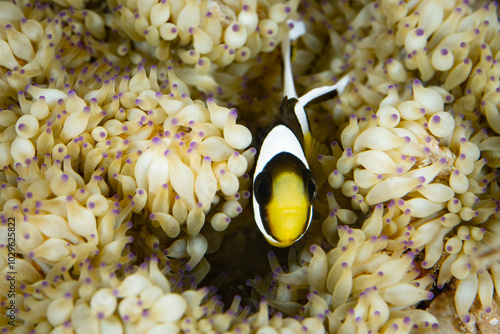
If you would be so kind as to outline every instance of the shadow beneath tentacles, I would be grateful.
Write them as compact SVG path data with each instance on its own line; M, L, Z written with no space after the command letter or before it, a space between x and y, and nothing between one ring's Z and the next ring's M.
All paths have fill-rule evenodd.
M268 257L270 251L274 252L282 266L286 266L289 250L289 248L276 248L267 243L255 224L246 224L246 225L226 236L222 242L219 249L214 253L204 255L211 266L211 270L203 280L200 285L214 286L217 290L216 294L220 296L221 301L226 305L231 305L234 297L239 295L242 299L241 306L251 306L253 313L257 310L261 297L252 287L247 284L247 280L256 278L258 275L265 281L272 271Z

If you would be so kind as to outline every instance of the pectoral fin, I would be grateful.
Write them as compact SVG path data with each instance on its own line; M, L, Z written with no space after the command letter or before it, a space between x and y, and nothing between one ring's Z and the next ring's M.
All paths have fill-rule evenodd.
M328 155L332 153L327 146L323 144L318 141L308 132L304 137L304 153L310 169L315 179L318 189L322 186L327 179L328 176L325 173L319 160L318 161L318 156L323 155Z

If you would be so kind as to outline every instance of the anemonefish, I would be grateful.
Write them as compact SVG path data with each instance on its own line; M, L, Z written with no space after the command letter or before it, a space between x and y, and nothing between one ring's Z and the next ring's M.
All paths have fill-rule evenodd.
M308 230L312 217L312 205L316 196L317 186L310 164L313 159L317 161L319 143L312 138L304 108L307 104L326 100L342 92L350 80L346 76L334 85L321 87L312 90L298 98L295 91L290 61L290 40L293 34L302 34L292 30L282 43L282 48L284 72L284 87L285 95L277 113L264 134L257 159L253 179L253 194L252 198L255 220L261 232L270 244L277 247L288 247L300 239ZM294 25L300 29L302 22Z

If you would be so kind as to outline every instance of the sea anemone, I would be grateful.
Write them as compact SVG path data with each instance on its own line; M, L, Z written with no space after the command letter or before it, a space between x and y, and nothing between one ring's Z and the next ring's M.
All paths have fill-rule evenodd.
M338 133L339 143L332 145L333 157L321 157L322 164L329 173L329 183L340 202L351 199L347 206L373 216L363 223L362 228L377 237L384 235L394 240L388 248L402 247L417 253L423 250L421 266L437 274L437 287L441 288L453 277L459 279L455 302L459 316L467 324L470 320L468 310L479 290L482 307L490 312L497 261L475 262L475 258L498 247L499 241L495 226L499 208L497 190L498 146L489 144L498 141L498 133L492 120L496 117L498 100L489 100L499 92L495 41L499 27L495 3L473 10L465 2L456 8L442 3L425 2L412 4L384 1L364 7L342 35L335 35L336 28L328 31L331 42L339 42L340 48L332 49L330 68L318 75L306 77L305 83L317 85L340 73L350 73L352 84L333 107L333 119L345 122ZM312 5L305 10L313 25L320 16L322 22L330 22L327 10L317 12ZM370 209L384 204L384 219L374 219L377 210ZM323 230L332 231L329 221L325 221ZM329 124L317 121L319 128ZM314 51L305 43L308 52Z
M48 3L24 0L0 2L0 218L0 239L1 306L16 308L0 318L4 332L165 332L212 331L216 332L393 333L425 332L440 327L432 306L443 289L452 289L457 317L462 325L474 325L473 302L487 315L495 311L500 283L499 247L500 85L498 3L384 0L373 2L270 0L91 1L59 0ZM307 108L313 136L321 142L330 143L331 153L317 157L326 182L320 183L310 230L303 239L286 251L268 251L252 221L249 201L257 128L267 125L283 96L279 46L293 22L301 19L307 30L293 45L292 65L299 92L334 83L347 74L351 83L339 97ZM14 245L6 236L15 229Z
M265 301L261 302L258 313L249 316L250 308L240 306L241 298L235 297L229 308L224 311L223 304L209 287L196 289L196 276L186 275L172 263L160 270L158 258L154 257L139 266L124 268L125 275L120 281L116 274L117 266L102 265L95 267L84 261L79 264L81 272L77 280L72 279L68 274L63 277L58 276L51 280L43 279L31 284L21 284L19 288L23 294L19 299L22 305L17 312L18 316L23 318L24 324L18 328L24 331L46 332L51 331L62 331L102 333L142 332L155 333L207 330L223 332L230 331L242 332L259 331L274 331L285 328L303 328L306 333L317 333L322 330L322 319L318 317L310 317L302 320L284 319L278 314L268 320L268 307Z

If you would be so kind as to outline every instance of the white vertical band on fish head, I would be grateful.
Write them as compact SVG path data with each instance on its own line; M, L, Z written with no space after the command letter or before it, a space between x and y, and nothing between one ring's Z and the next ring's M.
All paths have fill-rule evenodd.
M278 125L271 130L263 141L257 161L253 180L262 171L265 166L273 157L282 152L287 152L296 156L302 161L307 168L309 167L301 145L299 141L293 132L289 128L284 125Z

